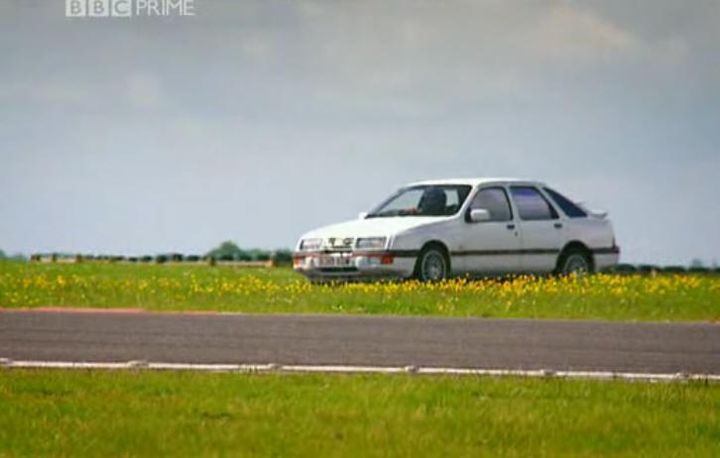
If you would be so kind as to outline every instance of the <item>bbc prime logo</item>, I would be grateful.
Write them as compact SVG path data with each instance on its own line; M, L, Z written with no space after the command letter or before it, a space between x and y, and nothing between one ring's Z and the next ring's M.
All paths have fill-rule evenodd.
M102 18L117 17L122 18L164 16L195 16L195 0L65 0L65 9L66 17L81 17Z

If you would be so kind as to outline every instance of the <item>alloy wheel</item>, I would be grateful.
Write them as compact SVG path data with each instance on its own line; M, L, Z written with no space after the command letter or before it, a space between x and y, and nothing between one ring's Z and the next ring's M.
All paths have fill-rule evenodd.
M438 281L444 279L447 273L447 268L445 258L442 253L436 250L430 250L424 254L421 263L421 278L426 281Z
M565 261L563 272L566 275L575 274L580 275L588 273L590 271L590 267L588 259L583 254L579 253L574 253L569 255Z

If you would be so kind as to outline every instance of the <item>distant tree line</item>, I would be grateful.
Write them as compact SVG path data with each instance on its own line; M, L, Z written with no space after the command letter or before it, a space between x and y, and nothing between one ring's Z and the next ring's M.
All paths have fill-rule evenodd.
M142 263L192 262L241 261L253 261L260 262L273 261L279 265L292 264L292 251L288 249L269 250L263 249L242 249L232 241L225 241L204 255L196 254L185 254L172 252L150 255L134 256L112 255L84 255L69 253L52 253L44 254L38 253L31 255L31 260L36 261L48 258L52 261L62 260L91 261L119 262ZM4 253L0 252L0 259L4 258Z
M51 260L72 259L94 261L142 263L193 262L240 261L254 261L258 262L273 261L278 265L292 265L292 251L288 249L269 250L263 249L242 249L235 243L231 241L225 241L203 255L195 254L167 253L137 256L99 255L82 255L66 253L32 254L30 260L37 260L51 258ZM608 272L621 274L684 273L720 273L720 266L714 261L711 266L705 266L701 260L693 259L688 266L678 265L665 265L637 264L621 263L607 270ZM4 251L0 249L0 259L7 259L26 260L23 255L19 254L8 257Z
M608 269L608 272L622 274L631 274L676 273L720 273L720 266L708 267L701 265L696 265L692 264L689 266L677 265L659 266L657 265L641 264L636 265L632 264L622 263Z
M21 253L17 253L13 255L7 255L1 248L0 251L0 260L6 259L17 260L26 260L25 256Z
M242 249L235 243L231 241L224 241L217 247L205 254L205 258L223 261L267 261L273 259L279 263L292 263L292 251L288 249L280 249L271 251L262 249Z

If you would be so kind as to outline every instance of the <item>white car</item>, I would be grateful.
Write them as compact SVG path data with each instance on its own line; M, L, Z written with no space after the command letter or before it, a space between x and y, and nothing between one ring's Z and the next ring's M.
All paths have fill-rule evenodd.
M541 182L513 179L478 178L437 180L413 183L401 188L369 213L360 215L359 219L315 229L303 235L297 245L293 257L293 268L313 280L394 277L435 281L458 275L499 275L511 273L554 273L591 272L613 266L618 262L620 250L616 244L612 226L605 213L592 211L574 202Z

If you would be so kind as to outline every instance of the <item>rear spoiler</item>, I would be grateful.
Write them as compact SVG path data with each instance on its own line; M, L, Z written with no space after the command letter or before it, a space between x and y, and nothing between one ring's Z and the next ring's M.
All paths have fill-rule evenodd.
M586 212L590 216L599 219L605 219L608 215L608 211L602 210L592 209L586 206L584 202L575 202L576 206L577 205Z

